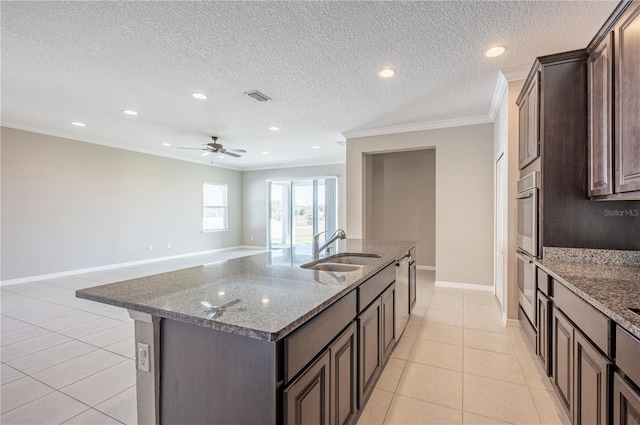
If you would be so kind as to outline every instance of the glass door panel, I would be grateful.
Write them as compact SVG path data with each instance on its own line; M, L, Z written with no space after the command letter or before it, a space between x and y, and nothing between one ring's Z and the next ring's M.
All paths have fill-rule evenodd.
M271 182L269 185L270 206L269 223L269 247L273 249L282 248L288 248L291 244L291 221L290 182Z

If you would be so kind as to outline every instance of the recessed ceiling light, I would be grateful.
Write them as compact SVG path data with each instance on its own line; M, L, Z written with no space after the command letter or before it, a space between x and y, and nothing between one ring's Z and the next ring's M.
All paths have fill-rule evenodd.
M124 113L128 115L135 116L139 114L136 111L132 110L130 110L126 109L122 111Z
M281 129L280 128L276 126L273 126L269 127L269 130L273 131L277 131Z
M197 92L193 93L192 92L192 97L199 100L206 100L207 98L207 96L205 94Z
M316 145L312 146L313 149L320 149L320 146Z
M171 144L169 143L165 143L167 142L161 144L164 146L171 146Z
M73 125L81 127L85 127L85 124L81 122L72 122L72 126Z
M506 47L502 46L496 46L491 48L485 52L485 56L490 57L496 57L501 55L506 52Z
M266 297L262 299L263 304L264 303L268 303L269 302L269 298L266 298Z
M386 67L381 71L379 72L379 76L384 78L388 78L393 77L396 73L396 71L392 68Z
M269 154L269 152L267 151L262 151L264 152L260 152L265 155Z

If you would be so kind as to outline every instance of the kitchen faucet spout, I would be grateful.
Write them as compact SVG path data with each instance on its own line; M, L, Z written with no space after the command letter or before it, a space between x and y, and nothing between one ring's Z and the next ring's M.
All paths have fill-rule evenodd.
M323 234L327 232L325 231L321 232L313 236L313 247L312 251L314 260L318 259L321 252L338 239L346 239L346 233L342 229L338 229L326 243L319 247L319 237Z

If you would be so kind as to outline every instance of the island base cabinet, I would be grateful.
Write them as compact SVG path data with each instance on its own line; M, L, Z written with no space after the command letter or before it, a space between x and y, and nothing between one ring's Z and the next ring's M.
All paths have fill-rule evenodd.
M330 386L331 399L330 406L330 425L348 425L353 423L357 415L357 326L354 321L347 329L329 348L330 358L331 381Z
M382 321L382 337L381 337L383 345L383 364L390 355L395 345L395 284L393 284L381 295Z
M317 360L296 380L284 391L284 405L286 421L286 425L329 425L330 413L330 356L328 350Z
M572 325L562 313L555 307L553 309L553 317L552 336L553 342L552 353L553 361L552 360L553 383L557 394L570 419L573 415L573 401L572 397L573 381L573 359L574 329Z
M613 425L640 425L640 394L637 392L616 372L613 378Z
M575 373L574 392L575 396L573 425L607 425L608 410L607 406L608 394L610 361L593 346L581 333L576 331L574 335Z
M375 302L370 305L366 310L362 312L358 318L359 330L359 392L359 402L358 407L362 409L371 392L372 392L382 367L382 345L381 341L382 307L379 297Z

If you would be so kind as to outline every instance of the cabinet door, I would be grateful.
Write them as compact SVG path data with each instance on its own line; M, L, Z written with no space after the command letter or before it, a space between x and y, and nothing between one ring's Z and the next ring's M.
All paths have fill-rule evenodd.
M347 425L352 423L357 414L357 326L354 321L335 342L330 345L329 350L331 358L331 382L330 425Z
M551 353L550 346L551 339L550 338L550 323L551 312L550 307L551 305L549 299L540 291L537 292L537 326L538 332L536 338L536 351L539 358L547 375L550 376L551 369L550 354Z
M640 425L640 394L630 387L618 373L615 373L613 379L613 425Z
M526 160L527 153L528 119L528 105L527 96L524 96L519 107L519 128L518 151L518 156L519 170L525 167L527 163Z
M325 350L324 354L314 363L284 391L284 404L286 423L288 425L328 425L330 416L330 358L328 350Z
M527 88L519 106L519 169L523 168L537 158L539 154L539 72L537 72Z
M359 403L358 407L361 409L372 391L377 378L380 372L382 364L381 321L381 303L379 297L358 317L359 329L359 345L360 349L359 370Z
M417 282L417 262L411 262L409 269L409 312L410 314L416 304L417 296L417 290L416 286Z
M571 324L558 309L554 307L553 312L552 341L553 339L552 354L552 370L553 382L558 396L570 419L573 414L573 344L573 338L574 330Z
M381 296L381 304L382 326L381 325L382 335L381 337L383 349L383 365L391 352L395 343L395 284L392 284Z
M588 147L589 153L588 185L589 196L609 195L613 193L612 168L613 163L612 152L612 131L611 122L613 106L611 102L613 66L612 47L612 35L610 34L598 44L589 57L588 61L589 143Z
M577 330L574 335L575 370L574 391L574 416L573 425L607 425L608 409L607 402L608 398L609 368L611 363Z
M640 65L640 3L635 2L621 18L615 30L616 75L615 84L615 113L616 119L615 144L615 174L616 178L615 187L616 192L640 191L640 118Z

